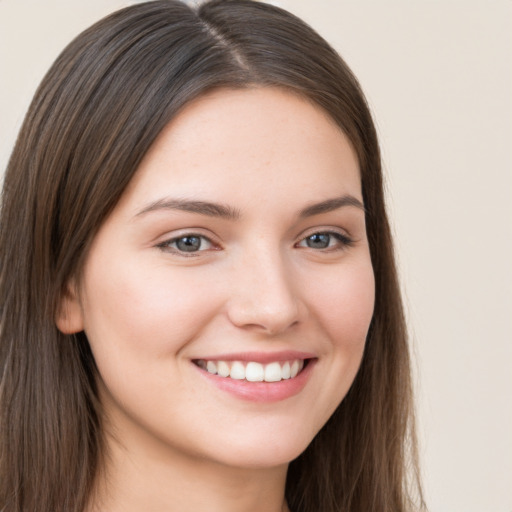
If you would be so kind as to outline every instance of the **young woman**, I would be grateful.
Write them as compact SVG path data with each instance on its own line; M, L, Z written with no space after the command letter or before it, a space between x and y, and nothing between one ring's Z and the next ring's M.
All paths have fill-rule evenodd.
M84 32L64 50L44 79L27 114L5 176L0 231L1 363L0 508L3 512L184 511L400 512L413 509L411 481L422 504L417 478L407 342L383 194L379 149L372 120L358 83L340 57L308 26L282 9L246 0L212 1L194 9L174 0L138 4L113 14Z

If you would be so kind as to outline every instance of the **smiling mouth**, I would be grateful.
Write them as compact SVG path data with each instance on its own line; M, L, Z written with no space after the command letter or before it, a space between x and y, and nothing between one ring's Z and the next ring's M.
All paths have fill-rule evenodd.
M276 361L265 364L253 361L237 361L209 360L199 359L193 361L197 366L211 374L226 378L237 380L244 380L250 382L278 382L284 380L293 379L298 376L308 363L309 359L294 359L287 361Z

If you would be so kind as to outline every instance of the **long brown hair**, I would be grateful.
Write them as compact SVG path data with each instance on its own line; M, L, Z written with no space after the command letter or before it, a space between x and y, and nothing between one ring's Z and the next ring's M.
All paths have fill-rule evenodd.
M305 452L290 464L285 495L293 512L405 512L413 509L408 481L415 485L418 502L422 504L417 468L407 339L384 200L379 147L371 115L357 80L337 53L305 23L281 9L249 0L215 0L193 9L175 0L164 0L131 6L105 18L78 36L61 54L43 80L30 107L7 168L3 191L0 230L0 509L4 512L83 512L103 453L101 406L97 398L95 364L84 333L64 336L54 325L58 304L69 278L79 276L91 240L124 191L157 135L185 104L215 87L275 86L290 89L323 108L346 133L358 155L370 248L376 283L375 307L361 368L347 396Z

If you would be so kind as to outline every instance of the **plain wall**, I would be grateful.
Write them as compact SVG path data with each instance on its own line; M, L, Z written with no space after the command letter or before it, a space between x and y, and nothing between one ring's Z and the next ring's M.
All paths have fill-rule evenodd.
M304 18L338 49L360 80L374 112L381 140L389 190L389 197L415 357L421 446L426 493L431 512L512 512L512 112L512 0L475 1L449 0L390 0L383 2L360 0L284 0L277 3ZM80 31L109 12L131 3L118 0L0 0L0 169L4 169L17 132L37 84L61 49Z

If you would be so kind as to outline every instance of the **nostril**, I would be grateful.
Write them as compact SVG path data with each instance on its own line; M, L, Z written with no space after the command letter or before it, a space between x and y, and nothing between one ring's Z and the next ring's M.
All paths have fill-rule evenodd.
M271 336L277 335L292 328L296 328L300 323L299 318L298 308L291 308L287 310L283 308L273 308L255 304L251 306L232 306L228 313L229 320L236 326L248 330L263 332Z
M298 325L304 309L296 292L292 277L287 275L289 271L283 267L284 262L276 263L276 261L265 258L257 260L256 267L244 269L244 273L237 282L237 288L231 296L227 305L228 316L231 322L238 327L266 333L270 335L276 335Z

